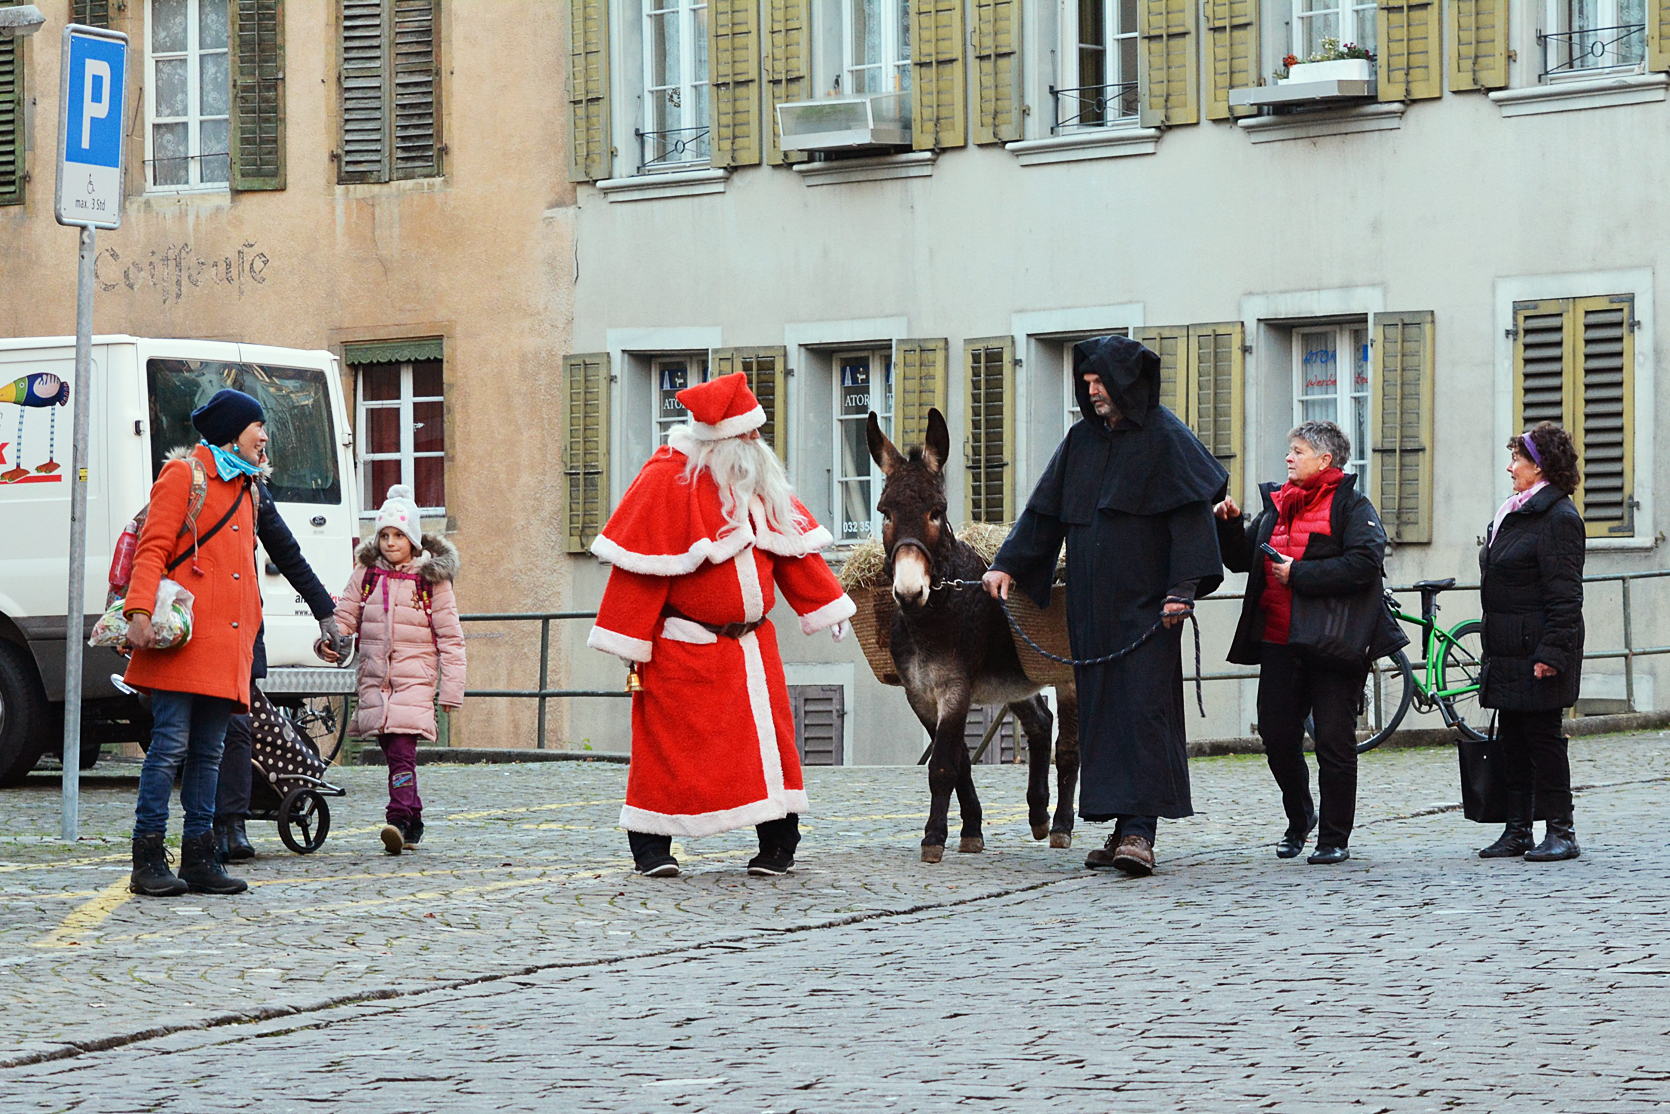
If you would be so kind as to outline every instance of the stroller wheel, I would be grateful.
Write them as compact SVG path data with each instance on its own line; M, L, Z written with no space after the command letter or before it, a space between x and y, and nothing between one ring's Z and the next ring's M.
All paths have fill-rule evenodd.
M281 803L277 816L278 832L283 843L296 854L308 854L320 848L324 843L330 829L330 815L328 805L323 796L312 789L298 788L290 791Z

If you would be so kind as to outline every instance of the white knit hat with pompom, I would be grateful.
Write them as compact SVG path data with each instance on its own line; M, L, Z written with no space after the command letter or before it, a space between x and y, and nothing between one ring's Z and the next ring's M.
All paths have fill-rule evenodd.
M404 483L389 487L386 500L380 509L376 523L376 534L386 527L397 528L410 539L414 550L422 549L422 535L419 511L414 501L412 488Z

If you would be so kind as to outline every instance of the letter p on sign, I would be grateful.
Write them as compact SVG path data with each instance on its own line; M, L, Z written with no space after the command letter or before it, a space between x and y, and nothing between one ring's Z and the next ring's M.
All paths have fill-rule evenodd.
M112 79L111 67L107 61L97 58L88 58L84 65L84 88L80 145L83 150L89 150L92 145L93 120L107 118L109 114ZM95 86L98 90L98 97L95 101Z
M123 129L128 54L125 34L72 24L64 30L63 43L58 153L57 220L64 224L112 229L120 226L124 189L125 140Z

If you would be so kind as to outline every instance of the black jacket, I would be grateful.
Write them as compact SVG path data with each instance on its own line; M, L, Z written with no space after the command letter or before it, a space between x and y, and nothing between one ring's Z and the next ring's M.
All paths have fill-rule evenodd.
M334 614L335 602L312 570L264 483L257 483L259 506L256 528L257 536L269 559L306 603L314 618L319 621ZM252 678L261 678L268 675L263 624L255 641Z
M1561 710L1577 702L1585 632L1582 612L1586 533L1582 518L1566 492L1551 485L1536 493L1524 506L1506 516L1494 537L1480 553L1484 660L1481 705L1515 711ZM1553 678L1537 680L1533 667L1538 661L1559 671Z
M1319 609L1302 606L1301 598L1350 597L1349 617L1356 627L1372 632L1362 667L1403 647L1409 640L1384 607L1383 558L1387 539L1371 500L1355 491L1355 476L1347 473L1336 488L1330 511L1330 528L1328 534L1311 533L1303 555L1294 564L1288 583L1294 597L1289 643L1297 648L1317 643L1320 632L1309 628L1320 621ZM1279 515L1271 497L1281 484L1261 484L1262 509L1250 525L1245 518L1218 522L1219 544L1226 568L1248 574L1243 611L1227 657L1234 664L1257 665L1261 659L1263 620L1261 601L1265 585L1265 562L1258 546L1269 541Z

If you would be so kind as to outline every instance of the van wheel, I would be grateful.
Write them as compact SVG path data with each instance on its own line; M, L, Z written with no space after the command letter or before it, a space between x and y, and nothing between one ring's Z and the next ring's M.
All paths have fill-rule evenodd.
M34 663L27 650L13 642L0 640L0 786L13 786L21 783L45 752L50 735L51 712Z

